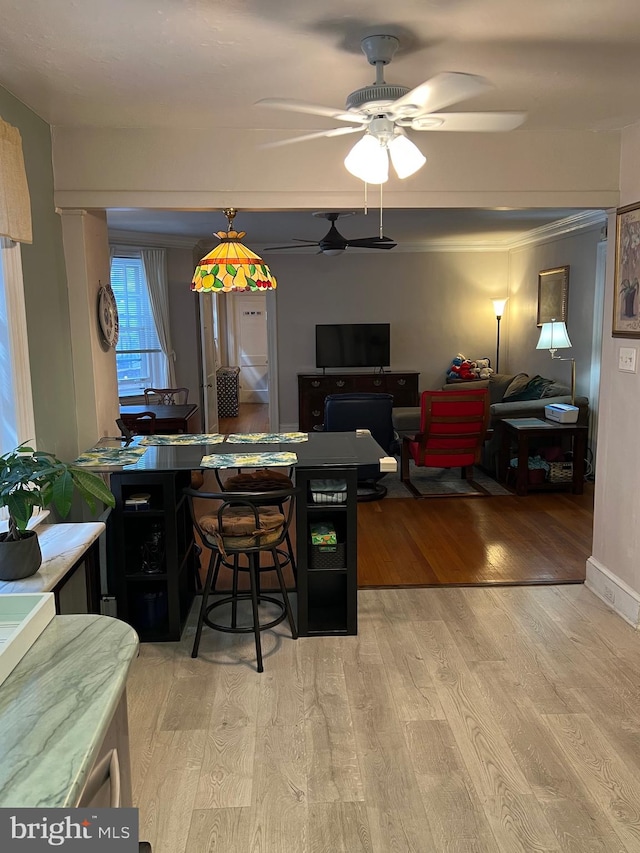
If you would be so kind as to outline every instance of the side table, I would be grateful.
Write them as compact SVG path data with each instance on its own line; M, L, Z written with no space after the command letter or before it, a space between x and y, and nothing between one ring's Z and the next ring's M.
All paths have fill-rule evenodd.
M576 424L566 424L535 418L515 418L502 420L502 439L500 451L499 472L500 481L506 484L507 475L511 453L511 443L513 438L517 438L517 455L518 461L516 483L516 495L526 496L529 490L554 489L571 485L573 494L582 494L583 489L588 427ZM529 441L542 438L556 438L560 440L566 436L571 437L573 442L573 479L565 483L546 483L531 485L528 480Z

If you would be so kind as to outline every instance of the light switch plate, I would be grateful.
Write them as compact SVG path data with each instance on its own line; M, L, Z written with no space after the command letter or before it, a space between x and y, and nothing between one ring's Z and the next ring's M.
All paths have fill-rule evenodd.
M636 365L637 347L620 347L619 352L619 360L618 369L625 372L636 373Z

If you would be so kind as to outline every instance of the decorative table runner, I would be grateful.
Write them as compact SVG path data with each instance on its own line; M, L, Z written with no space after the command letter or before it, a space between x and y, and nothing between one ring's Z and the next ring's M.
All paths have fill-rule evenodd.
M220 434L163 434L161 435L152 435L146 436L140 440L139 445L191 445L214 444L221 443L224 439L224 435Z
M92 467L105 466L116 466L135 464L146 451L146 447L124 447L120 448L114 447L93 447L83 453L72 463L77 466L88 466Z
M297 454L290 452L275 452L273 453L218 454L203 456L201 462L201 467L206 468L231 468L254 467L283 466L291 466L297 462Z
M230 434L227 438L227 443L291 443L308 441L308 434L301 432L287 432L285 433L256 433Z

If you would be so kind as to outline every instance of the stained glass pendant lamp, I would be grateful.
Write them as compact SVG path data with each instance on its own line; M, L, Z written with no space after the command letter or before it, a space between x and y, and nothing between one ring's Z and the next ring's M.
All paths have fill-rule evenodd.
M221 243L200 260L193 276L191 290L202 293L207 292L227 293L232 292L250 292L272 290L276 289L277 283L269 268L259 256L242 244L241 240L246 232L233 230L233 221L238 211L233 208L228 208L223 211L228 220L228 231L215 232Z

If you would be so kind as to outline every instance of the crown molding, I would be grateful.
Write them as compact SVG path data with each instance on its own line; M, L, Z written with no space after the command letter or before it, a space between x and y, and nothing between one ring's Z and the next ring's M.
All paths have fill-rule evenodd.
M108 236L109 242L113 244L135 246L145 246L157 248L181 248L194 249L198 242L198 238L187 236L172 235L141 232L126 231L113 229L108 229Z
M394 254L405 253L444 252L486 252L507 251L555 239L590 228L601 227L607 223L607 212L603 210L587 210L566 218L550 223L520 234L515 238L471 240L466 238L405 243L401 242L392 250ZM109 229L109 242L121 245L179 248L185 248L206 253L216 245L214 240L193 237L125 231ZM269 244L250 241L252 249L262 257ZM276 253L280 256L291 255L313 254L317 253L314 247L310 247L308 252L297 251ZM379 253L380 249L358 249L358 254Z
M605 210L588 210L555 222L546 224L523 234L515 240L509 242L508 249L518 248L563 236L579 231L602 226L607 223L608 218Z

